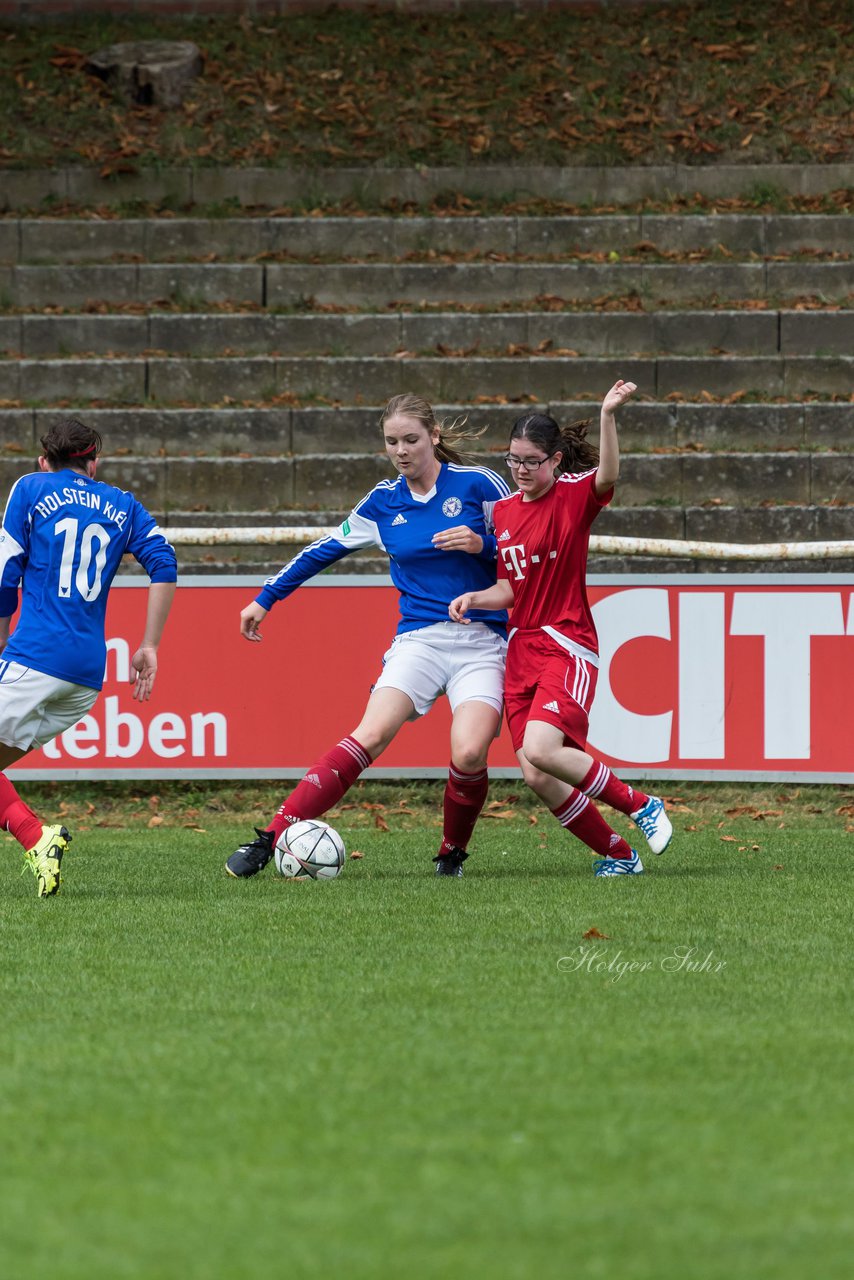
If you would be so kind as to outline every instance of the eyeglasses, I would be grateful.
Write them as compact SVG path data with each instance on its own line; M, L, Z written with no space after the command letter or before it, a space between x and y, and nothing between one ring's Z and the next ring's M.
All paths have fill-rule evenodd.
M521 470L527 473L531 473L538 470L544 462L549 461L548 457L544 457L539 459L521 459L508 454L504 459L508 467L514 471Z

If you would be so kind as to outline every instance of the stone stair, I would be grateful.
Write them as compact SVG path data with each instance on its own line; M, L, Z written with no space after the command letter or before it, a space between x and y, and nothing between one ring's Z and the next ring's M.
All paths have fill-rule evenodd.
M854 259L849 215L671 215L635 213L564 217L0 217L0 480L5 489L31 465L39 436L61 408L79 412L105 435L104 476L133 489L169 525L330 524L390 469L380 449L379 406L403 389L423 394L448 418L466 414L472 427L486 427L476 455L499 469L511 423L529 405L567 420L596 415L598 398L618 375L638 382L641 397L621 414L623 466L617 504L596 524L598 533L747 542L854 538ZM289 550L231 547L181 549L184 568L264 573L279 566ZM597 557L592 571L728 568L684 559ZM383 557L353 557L342 568L385 568ZM770 566L751 561L728 566L733 572ZM829 569L851 571L854 562L834 561Z

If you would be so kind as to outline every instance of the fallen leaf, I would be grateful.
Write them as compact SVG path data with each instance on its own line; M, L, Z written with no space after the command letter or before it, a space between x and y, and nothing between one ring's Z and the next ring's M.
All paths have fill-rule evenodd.
M358 850L353 850L349 855L351 859L358 860L364 858L364 853Z
M582 938L585 940L595 939L604 940L610 940L610 936L600 932L596 926L592 927L582 934Z

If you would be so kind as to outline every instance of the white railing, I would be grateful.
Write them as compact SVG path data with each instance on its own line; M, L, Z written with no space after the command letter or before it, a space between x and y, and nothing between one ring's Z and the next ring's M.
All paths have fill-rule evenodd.
M590 554L603 555L682 557L698 559L768 561L838 559L854 557L854 541L794 542L747 544L609 536L592 536L589 545ZM317 539L334 535L339 527L313 526L285 527L172 527L164 531L174 545L192 546L241 545L305 545Z

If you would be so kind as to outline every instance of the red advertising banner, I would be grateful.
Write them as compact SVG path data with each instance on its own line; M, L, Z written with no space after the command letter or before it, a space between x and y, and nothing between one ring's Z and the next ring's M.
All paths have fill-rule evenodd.
M601 643L600 675L590 728L590 749L626 777L854 781L854 580L845 575L616 576L591 578L589 591ZM194 578L179 590L161 650L158 679L151 702L139 705L130 697L130 658L142 635L146 592L138 578L116 581L107 613L108 659L104 689L91 714L14 769L21 778L295 777L357 724L397 623L397 595L386 578L325 577L299 590L265 619L262 644L248 644L239 634L238 613L258 589L255 580ZM450 716L443 698L423 720L406 726L372 771L377 776L442 776L447 769ZM515 761L505 730L490 755L493 773L515 774Z

